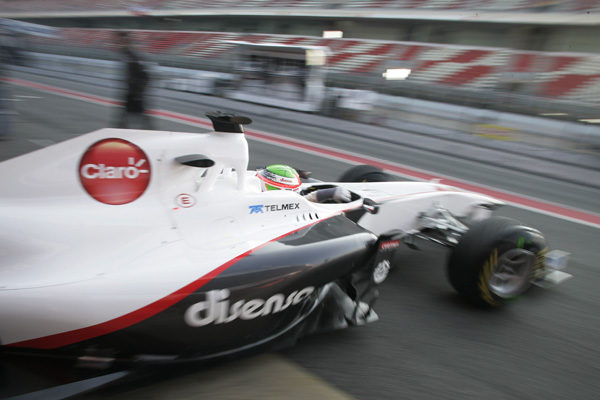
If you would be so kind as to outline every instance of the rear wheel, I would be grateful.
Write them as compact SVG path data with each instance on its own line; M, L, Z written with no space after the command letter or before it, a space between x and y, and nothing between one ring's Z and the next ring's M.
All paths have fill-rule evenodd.
M381 169L377 167L370 165L358 165L349 169L340 177L339 182L378 182L393 181L395 180L391 175L386 173Z
M458 243L449 256L447 267L448 278L454 289L471 303L484 306L498 306L521 295L529 288L535 269L540 267L543 255L546 250L546 244L543 235L535 229L524 226L515 220L502 217L494 217L475 223L460 239Z

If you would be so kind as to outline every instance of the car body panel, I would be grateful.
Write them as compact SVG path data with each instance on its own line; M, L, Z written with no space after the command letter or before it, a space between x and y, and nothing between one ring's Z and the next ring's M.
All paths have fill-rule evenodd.
M262 192L255 171L247 171L248 147L244 134L219 132L206 134L110 129L103 129L0 163L0 219L4 228L0 233L0 344L14 348L56 349L72 354L84 354L91 349L103 348L112 353L201 355L224 352L263 341L289 329L321 303L331 283L367 267L376 252L377 237L394 228L408 232L418 228L418 215L439 204L462 217L501 203L496 200L431 182L339 183L354 193L354 201L343 204L320 204L309 202L301 194L289 191ZM183 156L204 158L211 167L197 168L177 162ZM378 214L364 212L362 207L365 198L378 203ZM272 312L282 298L290 303L287 308ZM346 217L352 212L361 214L355 221ZM357 310L361 299L355 299Z

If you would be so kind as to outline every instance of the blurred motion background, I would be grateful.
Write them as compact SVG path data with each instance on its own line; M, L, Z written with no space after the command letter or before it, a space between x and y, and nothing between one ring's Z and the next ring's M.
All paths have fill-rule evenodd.
M600 0L387 0L347 1L328 0L174 1L138 0L125 1L27 0L4 0L0 2L3 32L4 59L9 63L50 70L66 71L76 76L120 77L118 49L114 41L115 31L128 31L137 50L153 71L151 86L203 93L393 127L409 124L416 129L446 128L497 140L532 142L595 152L600 142L600 41L596 38L600 17Z

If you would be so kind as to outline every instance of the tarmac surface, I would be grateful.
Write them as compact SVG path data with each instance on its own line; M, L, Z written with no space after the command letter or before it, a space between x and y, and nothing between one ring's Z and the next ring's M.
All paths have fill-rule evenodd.
M600 317L598 313L600 274L596 249L600 239L600 229L557 218L528 209L505 206L497 214L515 218L544 232L551 246L572 252L569 271L576 277L551 290L532 289L523 299L496 311L475 310L459 300L446 280L443 265L447 252L427 244L419 251L403 249L398 256L398 265L383 286L376 308L381 320L364 327L310 336L288 349L202 366L192 365L172 370L149 371L78 397L83 398L119 398L328 399L479 399L483 397L497 399L592 399L599 393ZM254 120L251 128L339 149L432 172L578 209L596 215L600 213L600 188L576 179L580 172L559 160L543 160L548 170L542 175L526 167L537 159L514 159L511 167L479 160L472 153L484 154L491 149L405 132L196 95L158 93L151 106L193 116L217 109L241 112ZM11 84L11 101L15 110L12 133L0 142L0 159L7 159L106 126L114 116L117 108ZM70 365L60 372L52 371L54 364L26 365L4 361L0 374L0 397L31 393L28 398L62 398L70 390L63 385L56 392L47 392L49 386L85 379L88 373ZM318 179L335 180L351 164L292 147L249 139L251 167L283 162L308 170ZM108 98L119 97L115 88L15 72L15 77ZM200 127L156 118L157 129L202 132ZM493 150L494 154L483 156L502 160L516 155ZM582 168L591 175L587 180L594 183L600 173L594 167ZM20 382L10 379L16 371L28 370ZM428 148L431 142L447 150Z

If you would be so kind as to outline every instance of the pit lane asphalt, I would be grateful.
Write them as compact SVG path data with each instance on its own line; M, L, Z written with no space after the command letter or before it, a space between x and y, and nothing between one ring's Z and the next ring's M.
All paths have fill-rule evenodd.
M399 265L381 288L381 297L376 307L381 319L369 326L307 337L294 347L275 354L351 396L360 399L479 399L483 397L497 399L524 399L595 398L600 389L597 379L599 371L600 318L598 314L600 273L596 247L600 240L600 230L508 206L497 213L512 217L543 230L552 246L573 252L570 269L575 278L552 290L533 289L525 298L500 310L484 311L468 307L457 298L446 281L443 268L445 252L426 244L422 252L402 250ZM411 165L596 212L600 209L598 191L583 186L482 164L335 132L334 126L319 129L276 119L267 124L263 118L255 118L257 128L327 144ZM13 134L0 142L0 158L5 159L106 126L116 109L13 86L11 90L16 112ZM138 381L116 393L109 393L108 398L166 398L183 389L185 398L256 398L260 391L252 386L270 384L255 375L243 375L266 361L258 357L219 367L223 377L213 369L190 370L185 372L187 379L172 377L161 385ZM250 140L251 165L284 162L310 170L317 178L334 179L349 166L345 163ZM214 109L214 105L154 99L162 108L197 116ZM32 76L28 79L105 96L115 96L114 90ZM307 385L320 385L314 379L302 385L290 386L289 398L315 398L314 393L303 392ZM239 390L231 395L231 381L224 376L231 371L246 378ZM199 129L167 121L156 121L159 129L194 131ZM210 385L194 376L213 376ZM281 391L273 390L270 398L281 398ZM323 391L321 399L336 396ZM259 395L269 399L269 389ZM274 118L283 111L273 109Z

